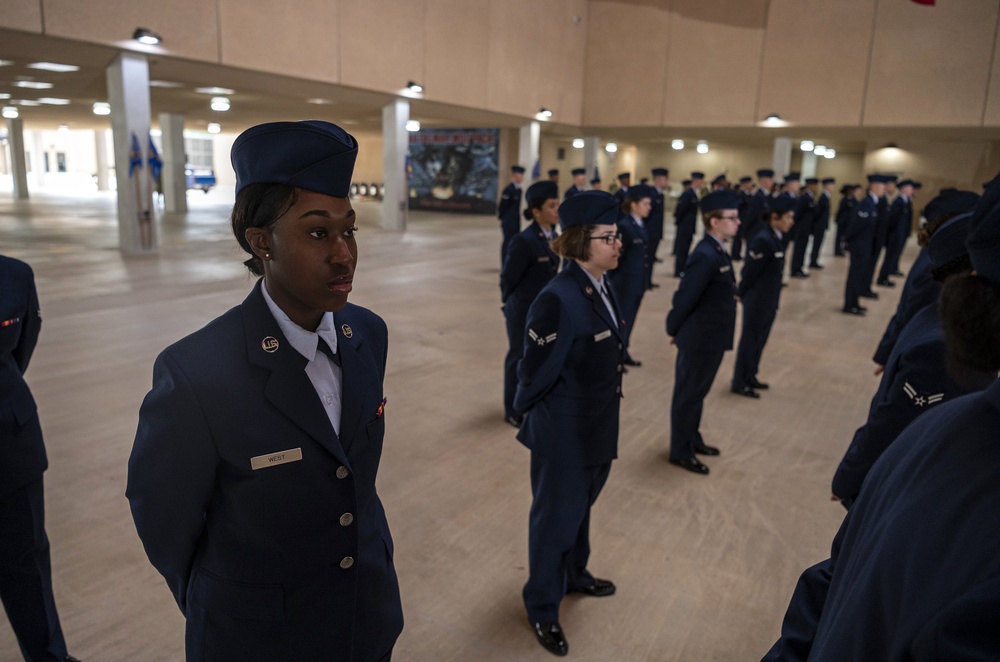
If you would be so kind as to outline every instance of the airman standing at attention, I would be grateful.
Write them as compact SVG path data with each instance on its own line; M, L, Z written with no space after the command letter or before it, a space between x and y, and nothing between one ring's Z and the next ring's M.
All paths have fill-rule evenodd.
M744 214L741 214L741 219L745 218L747 226L743 229L743 234L748 240L757 234L756 228L758 223L768 224L770 217L770 206L772 199L771 192L774 182L774 171L770 169L759 169L756 173L758 180L758 187L756 191L748 201Z
M808 244L812 233L813 220L816 207L814 198L818 184L818 178L811 177L806 179L806 188L799 193L795 210L795 218L791 241L794 243L793 253L790 268L792 278L806 278L810 275L803 271Z
M558 185L559 183L559 179L560 171L557 169L551 169L547 171L548 180Z
M888 216L885 223L886 241L886 250L877 280L877 284L884 287L895 287L894 283L889 277L897 274L900 255L911 228L913 215L912 200L914 189L914 182L908 178L898 183L897 187L899 194L892 202L887 213Z
M748 224L746 216L749 209L749 202L752 195L752 178L748 176L740 177L738 191L741 197L740 210L739 208L741 222L740 227L736 236L733 240L731 250L731 257L734 261L738 261L742 260L742 252L744 240L748 243L751 237L744 232Z
M846 254L846 231L862 192L862 187L858 184L846 184L841 189L842 198L838 206L835 223L836 223L836 229L834 255L838 257L844 257Z
M655 193L655 188L640 184L629 188L618 224L622 244L617 267L610 273L610 279L615 288L625 331L625 365L638 367L642 364L629 354L629 342L641 302L646 290L646 280L648 273L646 261L648 237L644 222L651 207L651 200Z
M515 164L511 169L511 181L503 191L498 206L498 216L500 220L503 237L501 249L501 268L505 261L508 243L520 231L520 209L522 193L521 186L524 179L525 168Z
M660 286L652 282L652 275L654 264L662 261L656 257L658 248L663 236L664 226L665 191L669 191L669 172L667 168L652 168L654 194L651 200L652 206L646 222L648 236L647 251L647 289L652 289Z
M630 185L630 172L621 172L617 176L618 189L614 193L614 195L618 200L620 206L624 204L627 192Z
M731 260L724 246L725 241L735 236L739 223L739 195L731 191L718 191L706 195L701 201L702 219L707 232L692 254L673 298L673 306L666 319L666 330L671 344L677 347L675 382L671 406L670 463L699 474L708 474L709 468L696 458L696 454L712 456L721 454L718 448L706 445L699 430L704 399L710 390L725 351L732 349L736 314L736 283Z
M696 228L698 209L698 195L704 182L704 173L697 171L691 173L691 183L690 188L684 190L679 198L674 212L676 229L673 252L675 259L674 276L679 278L683 274Z
M810 269L823 269L823 265L819 261L819 257L828 227L831 205L831 196L837 180L829 177L821 179L822 189L816 199L816 204L813 217L812 242L810 261Z
M586 172L584 168L576 168L571 171L574 183L564 192L564 199L568 199L574 195L583 192L586 188Z
M871 174L867 176L869 184L868 194L859 202L849 223L845 235L850 256L850 263L845 286L845 300L843 312L858 316L864 315L867 309L860 306L859 297L878 298L870 289L870 275L872 271L870 264L874 258L876 235L878 223L878 209L879 199L884 195L887 177L879 174Z

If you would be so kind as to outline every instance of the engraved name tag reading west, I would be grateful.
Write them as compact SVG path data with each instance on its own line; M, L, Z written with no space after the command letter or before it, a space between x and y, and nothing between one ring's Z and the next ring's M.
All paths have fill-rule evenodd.
M250 458L252 470L257 470L286 463L298 461L302 461L302 452L301 448L295 448L264 455L258 456Z

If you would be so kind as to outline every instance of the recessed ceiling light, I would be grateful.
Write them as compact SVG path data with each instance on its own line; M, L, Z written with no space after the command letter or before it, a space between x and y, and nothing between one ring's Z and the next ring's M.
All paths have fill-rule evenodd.
M543 118L547 119L553 117L553 113L549 108L541 107L537 115Z
M201 87L194 90L197 93L212 95L231 95L235 93L235 90L229 88L217 87Z
M2 108L2 117L9 119L15 119L19 117L19 111L16 107L12 106L7 106Z
M0 59L0 66L10 66L14 64L15 64L15 62L7 60Z
M50 105L68 105L71 103L69 99L59 98L54 98L44 97L37 100L40 103Z
M332 105L336 103L335 101L329 99L321 98L311 98L306 100L307 103L319 105Z
M59 133L64 134L68 133L70 130L69 125L65 124L60 124L57 129Z
M92 107L94 115L106 116L111 114L111 105L107 102L95 102Z
M420 122L416 120L410 120L406 121L405 127L406 131L411 132L419 132L421 127Z
M709 146L706 142L702 141L696 145L696 151L700 154L705 154L709 152Z
M685 146L684 140L680 139L674 139L671 143L671 147L675 150L683 150Z
M407 89L414 93L421 93L424 91L424 87L418 83L410 80L407 84Z
M221 132L221 125L218 123L209 123L207 126L208 133L213 134L217 134Z
M8 93L0 93L0 100L4 100L12 98L10 97L12 96Z
M20 106L31 107L36 107L41 105L37 100L31 100L24 99L20 100L11 100L10 103L15 104Z
M813 151L816 156L823 156L826 154L827 150L826 146L822 145L816 145Z
M148 83L150 87L163 88L179 88L184 86L180 83L169 81L156 80L152 80Z
M343 119L339 121L339 124L344 125L355 125L359 124L359 120L349 119Z
M230 110L230 101L227 97L221 96L213 97L210 104L211 110L218 112L224 112Z
M825 158L830 159L835 158L836 154L836 150L834 149L828 148L825 153L824 156Z
M31 89L49 89L53 87L52 83L38 81L24 80L19 80L10 84L15 87Z
M812 152L815 148L815 143L810 140L804 140L800 142L800 150L806 152Z
M585 146L585 142L583 138L577 138L572 140L572 146L577 149L581 149Z
M137 27L132 36L133 39L145 45L154 45L159 44L162 40L160 35L146 28Z
M81 68L75 65L71 65L48 62L38 62L25 65L28 68L61 73L75 72Z
M612 142L606 144L605 149L608 153L613 153L617 152L618 148L617 144Z

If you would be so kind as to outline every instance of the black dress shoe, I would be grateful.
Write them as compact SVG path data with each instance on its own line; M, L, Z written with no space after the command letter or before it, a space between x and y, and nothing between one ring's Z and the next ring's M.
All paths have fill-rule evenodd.
M661 258L655 257L654 258L654 262L657 263L663 263L663 261Z
M895 287L895 283L887 279L883 280L881 280L877 281L877 285L891 288Z
M507 423L516 428L520 428L523 421L523 417L509 415L504 418Z
M845 257L846 255L846 253L842 252L835 252L834 255L836 257Z
M812 269L817 269L821 270L825 267L824 266L818 263L814 263L810 265L811 270Z
M858 316L865 316L865 310L859 307L853 307L849 308L842 309L844 313L850 314Z
M769 389L769 384L761 382L755 379L754 379L749 382L749 385L753 388L759 390L765 390Z
M719 456L721 451L717 448L703 444L699 446L696 446L695 451L696 454L700 454L706 456Z
M633 359L629 356L627 356L623 361L624 364L628 366L641 367L641 362Z
M804 279L809 277L809 275L804 272L800 271L795 271L790 274L790 277L800 279Z
M755 399L759 399L760 395L752 388L748 386L737 388L732 388L731 391L736 394Z
M877 293L873 292L866 292L868 293L863 293L859 295L861 298L865 298L874 300L878 300L879 296Z
M552 653L559 656L565 656L568 652L568 644L558 622L533 622L533 625L536 637L541 645L547 650Z
M709 468L694 457L689 458L679 459L669 459L669 463L673 464L687 470L698 474L705 475L709 474Z
M897 270L890 275L897 277L903 277L905 274L902 272Z
M609 580L594 578L594 584L587 586L583 586L575 588L569 590L568 593L580 593L594 597L607 597L615 594L616 588L614 584Z

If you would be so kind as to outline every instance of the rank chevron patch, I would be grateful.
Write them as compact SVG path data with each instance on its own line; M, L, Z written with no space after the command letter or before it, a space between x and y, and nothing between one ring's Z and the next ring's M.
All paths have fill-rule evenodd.
M554 342L557 336L557 333L553 333L546 336L541 336L534 331L535 330L529 328L528 334L532 341L536 342L539 346L543 346L549 343Z
M909 382L905 382L903 390L917 407L929 406L937 403L943 400L944 393L928 394L918 393Z

